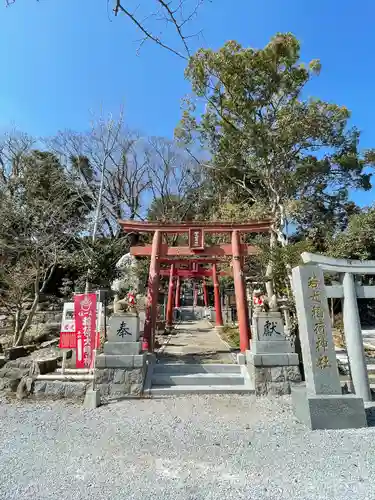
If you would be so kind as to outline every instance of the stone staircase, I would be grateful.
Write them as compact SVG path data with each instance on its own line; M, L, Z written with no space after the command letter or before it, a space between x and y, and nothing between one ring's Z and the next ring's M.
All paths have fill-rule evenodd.
M341 348L335 347L336 355L336 359L337 359L341 374L349 375L349 369L348 358L346 350ZM373 358L366 357L366 361L368 374L369 378L370 386L372 390L375 390L375 359Z
M255 393L247 372L245 366L234 364L207 364L171 363L155 363L150 365L144 391L146 395L156 396L163 395L202 394L219 394L223 393L240 394L248 394Z

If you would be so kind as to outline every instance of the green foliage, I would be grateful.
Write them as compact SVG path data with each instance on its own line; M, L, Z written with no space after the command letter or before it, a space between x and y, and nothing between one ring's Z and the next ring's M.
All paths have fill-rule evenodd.
M238 204L242 199L251 205L267 202L262 216L272 216L274 230L283 246L287 244L283 230L288 222L293 222L302 227L306 224L303 214L319 206L320 213L325 212L336 215L338 203L347 203L347 188L370 189L370 175L364 171L364 167L373 163L374 155L371 151L362 156L358 151L359 131L347 128L350 113L345 107L315 99L304 100L301 95L304 88L311 78L320 72L320 63L316 59L308 65L300 63L300 43L291 33L278 34L262 49L244 48L235 41L227 42L220 50L201 49L190 59L185 76L191 81L193 93L207 103L200 117L194 102L189 102L176 133L177 137L186 143L193 141L197 136L212 155L210 171L219 189L232 191ZM311 218L310 224L315 224L321 219L317 216ZM231 186L239 187L242 192L234 190Z
M304 240L292 243L286 246L277 245L270 247L267 237L259 237L254 241L259 250L258 254L246 259L245 264L247 271L247 275L251 276L255 281L264 282L271 278L274 284L275 292L281 296L288 296L290 292L290 286L288 270L298 265L302 264L301 255L304 252L313 252L315 249L310 240ZM265 271L270 261L272 264L272 272L271 276L266 276Z
M90 209L81 193L78 193L74 184L55 155L48 152L28 150L28 142L21 139L21 141L9 139L1 148L0 210L2 214L0 221L0 250L3 260L1 275L0 303L13 315L14 331L14 342L17 346L22 343L39 301L40 294L44 293L57 267L63 265L68 251L84 226L85 221ZM26 317L22 311L24 299L32 300L32 305Z
M345 231L340 232L332 238L328 247L328 253L335 257L354 259L375 259L375 207L373 206L370 208L366 208L361 212L354 215L350 218L348 226Z
M72 290L84 292L88 268L88 262L90 263L89 270L89 281L92 289L110 289L111 284L118 276L118 272L116 269L116 264L122 255L128 252L129 248L129 243L127 238L122 238L113 240L109 238L99 238L93 243L90 237L78 240L76 247L73 251L67 252L65 264L68 271L72 279Z

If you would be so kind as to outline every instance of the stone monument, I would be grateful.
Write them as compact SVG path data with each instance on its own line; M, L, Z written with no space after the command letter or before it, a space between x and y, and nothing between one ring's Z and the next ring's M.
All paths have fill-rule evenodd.
M292 344L285 336L282 315L277 309L275 297L273 300L268 302L272 305L272 309L265 311L259 301L254 301L254 310L252 320L252 332L251 347L250 351L246 351L246 361L249 373L255 387L255 391L257 395L273 394L278 395L289 394L291 390L291 383L301 382L298 356L294 351Z
M292 388L292 400L294 412L297 418L311 429L338 429L367 427L363 398L351 394L343 395L340 382L333 340L326 293L325 288L323 271L316 265L297 266L293 271L293 282L296 304L306 383Z
M138 314L129 312L125 313L114 314L110 319L107 336L107 340L104 344L104 352L96 357L96 365L95 384L103 396L117 397L129 395L139 395L142 390L145 373L146 361L146 353L141 354L140 327Z

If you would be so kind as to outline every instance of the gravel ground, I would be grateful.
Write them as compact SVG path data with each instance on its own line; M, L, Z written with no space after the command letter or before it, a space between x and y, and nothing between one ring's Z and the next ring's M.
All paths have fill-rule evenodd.
M191 396L153 400L128 400L108 405L95 410L85 410L80 406L63 402L41 403L0 401L0 499L65 499L125 500L130 499L221 499L286 499L290 500L325 499L375 499L375 428L359 430L311 432L295 421L291 413L289 398L255 400L252 396Z

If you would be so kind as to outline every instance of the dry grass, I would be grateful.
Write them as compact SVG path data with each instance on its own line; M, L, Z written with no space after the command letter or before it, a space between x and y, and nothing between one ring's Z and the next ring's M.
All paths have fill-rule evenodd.
M223 329L221 329L219 333L222 339L228 343L231 348L235 349L239 349L240 346L239 333L238 327L225 326Z

